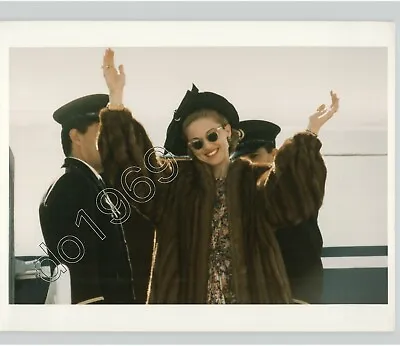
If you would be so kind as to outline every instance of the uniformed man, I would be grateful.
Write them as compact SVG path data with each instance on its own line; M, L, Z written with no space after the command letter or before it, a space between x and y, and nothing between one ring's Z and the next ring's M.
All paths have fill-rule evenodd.
M62 126L61 137L62 147L66 157L63 167L65 171L57 181L51 185L40 204L39 213L41 226L49 257L53 263L52 282L65 272L65 268L69 269L71 284L71 304L131 304L135 302L132 269L122 224L126 219L128 207L117 209L118 203L103 191L106 187L101 177L102 165L97 146L97 138L99 126L99 111L109 103L108 95L96 94L82 97L63 106L54 112L53 119ZM54 270L57 264L59 271Z
M316 215L315 217L307 221L296 226L278 230L276 236L281 249L288 276L291 286L293 297L299 300L309 303L320 303L322 294L323 284L323 268L321 259L321 255L323 242ZM240 129L244 132L244 136L231 157L232 161L242 156L255 162L271 164L274 159L277 152L276 145L276 138L282 129L277 125L268 121L258 120L245 120L240 123Z

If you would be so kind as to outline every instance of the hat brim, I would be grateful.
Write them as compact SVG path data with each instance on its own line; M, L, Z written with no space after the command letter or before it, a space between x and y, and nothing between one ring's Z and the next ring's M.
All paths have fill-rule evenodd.
M246 144L241 147L239 145L239 148L231 155L230 159L234 160L235 159L239 157L253 153L264 146L269 143L266 140L265 142L261 142L253 143Z
M78 125L83 122L88 121L95 121L99 119L99 112L105 107L106 107L109 101L109 96L106 94L93 94L91 95L87 95L74 100L62 106L53 113L53 118L57 123L61 124L63 128L70 128Z

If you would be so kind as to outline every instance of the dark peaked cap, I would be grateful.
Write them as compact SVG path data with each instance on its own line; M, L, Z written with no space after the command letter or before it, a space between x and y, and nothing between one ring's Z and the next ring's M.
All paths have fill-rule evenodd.
M266 121L262 120L246 120L239 123L240 129L244 131L244 136L241 141L238 145L234 154L230 157L234 159L240 156L249 154L254 152L260 148L267 144L272 144L275 148L276 144L276 136L280 133L281 129L279 126L271 122Z
M187 91L177 110L175 110L173 118L168 127L164 148L174 155L179 156L183 156L187 155L187 143L184 138L182 125L187 116L196 111L203 109L208 109L216 111L226 118L233 129L239 129L239 116L234 106L226 99L221 95L211 92L198 92L198 88L193 84L192 89Z
M57 123L61 124L64 129L71 129L80 124L82 120L87 120L91 119L95 120L99 120L99 113L102 108L106 107L109 101L109 96L105 94L92 94L74 100L64 105L58 109L53 113L53 118Z

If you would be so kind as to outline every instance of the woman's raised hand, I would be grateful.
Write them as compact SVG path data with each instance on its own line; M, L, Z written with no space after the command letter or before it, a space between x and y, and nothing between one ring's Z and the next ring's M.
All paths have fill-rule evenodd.
M309 124L307 129L317 135L320 129L328 120L332 118L334 114L338 111L339 105L339 99L337 96L337 94L332 91L330 93L332 102L328 109L324 103L318 108L316 112L309 117Z
M107 86L109 90L110 98L110 104L122 104L122 99L123 91L125 84L125 76L124 69L123 65L119 65L117 70L115 66L114 55L114 51L108 47L104 53L102 69L103 69L103 75L105 79Z

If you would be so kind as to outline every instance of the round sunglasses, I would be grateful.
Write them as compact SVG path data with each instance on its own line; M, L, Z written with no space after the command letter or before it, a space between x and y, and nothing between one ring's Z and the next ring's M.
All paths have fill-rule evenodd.
M219 136L219 131L225 127L223 126L219 126L221 127L214 128L210 130L206 133L205 139L209 142L215 142L218 140ZM195 150L200 150L203 148L204 144L204 139L196 138L188 142L188 145Z

